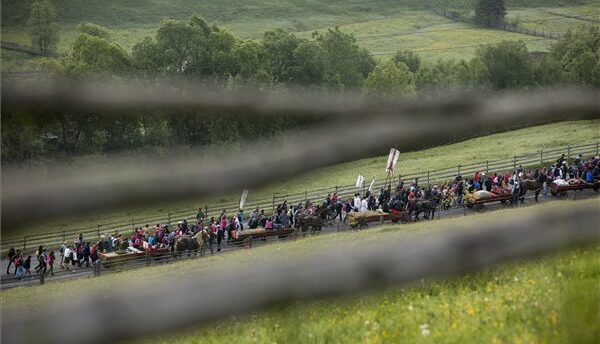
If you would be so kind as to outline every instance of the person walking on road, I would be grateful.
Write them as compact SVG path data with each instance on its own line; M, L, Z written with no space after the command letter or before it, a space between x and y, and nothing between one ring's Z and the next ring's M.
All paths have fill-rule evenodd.
M12 263L13 264L14 264L15 256L17 256L17 254L15 252L14 245L10 245L9 251L8 254L8 259L7 274L10 274L9 270ZM16 273L16 268L15 271Z
M54 272L53 267L55 260L55 254L54 250L51 250L48 255L47 260L47 264L49 268L47 274L47 275L54 276Z

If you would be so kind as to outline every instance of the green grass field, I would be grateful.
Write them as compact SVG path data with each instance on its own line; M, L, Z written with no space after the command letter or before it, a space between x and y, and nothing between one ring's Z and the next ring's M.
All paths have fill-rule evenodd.
M475 274L432 282L423 281L407 287L367 292L352 298L341 298L304 303L273 309L183 332L149 339L143 343L257 343L287 342L318 343L341 342L392 343L400 342L437 343L593 343L599 336L599 306L600 251L596 246L498 266ZM180 278L192 274L198 278L223 268L251 266L276 259L291 262L335 246L349 249L376 246L382 242L390 243L413 237L425 237L440 231L458 230L466 224L496 222L506 218L548 213L598 203L596 198L591 200L555 202L514 209L506 209L483 214L402 225L389 225L364 231L345 232L271 244L201 259L107 275L93 279L79 279L5 291L0 294L2 309L6 312L17 311L34 306L43 307L72 302L96 292L122 293L127 290L146 288L154 282ZM426 325L430 335L423 336L422 325Z
M398 167L400 175L452 167L456 165L495 159L510 159L513 155L535 152L541 149L560 146L584 144L600 140L600 120L587 121L565 122L528 128L476 138L452 144L411 152L402 152L399 158ZM208 203L212 205L239 201L238 193L219 195L209 200L186 200L151 206L125 208L117 211L67 219L61 219L34 224L8 231L4 229L2 234L5 238L17 235L34 235L38 233L57 232L117 221L129 221L133 218L137 224L145 224L145 219L164 216L169 212L186 209L193 209ZM248 201L272 197L273 194L282 195L329 187L353 184L359 172L369 180L374 175L378 181L385 178L385 164L387 160L387 152L383 151L381 156L353 161L320 169L278 182L259 190L250 190ZM127 228L115 228L121 230L130 230Z
M86 21L96 22L109 28L113 39L127 50L147 35L153 36L161 18L168 17L183 19L195 12L244 39L259 39L265 31L280 28L309 37L312 32L338 26L358 37L358 42L379 57L386 57L398 50L418 51L426 60L436 60L440 58L469 59L478 45L498 43L503 40L525 40L531 51L547 51L552 41L514 33L476 28L464 23L457 23L429 12L423 2L405 0L401 1L386 0L337 2L279 0L275 3L264 0L251 0L240 4L229 1L212 0L200 2L188 0L167 1L161 0L140 0L124 3L112 0L96 3L70 0L62 3L57 9L59 14L61 39L56 49L67 53L77 34L75 28L77 24ZM522 22L523 27L541 29L548 31L561 32L587 22L575 19L562 18L553 12L580 15L594 15L600 13L600 7L590 1L591 5L559 7L529 8L516 7L510 8L507 17ZM30 42L24 26L28 15L29 0L3 5L2 18L2 39L26 44ZM541 19L552 20L536 23L526 22Z
M574 29L577 25L586 24L593 24L589 20L595 21L596 25L600 25L600 4L593 5L570 7L556 7L525 9L519 9L511 10L507 15L507 21L515 23L521 27L541 31L563 32ZM588 20L570 18L567 16L579 16Z

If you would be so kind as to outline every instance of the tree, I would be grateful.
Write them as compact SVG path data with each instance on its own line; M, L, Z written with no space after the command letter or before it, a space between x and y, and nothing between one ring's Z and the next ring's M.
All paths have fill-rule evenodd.
M80 33L84 33L93 36L101 38L108 40L110 39L110 34L107 28L104 27L93 23L87 22L78 25L77 28Z
M480 58L487 71L490 83L497 89L512 88L525 86L531 84L533 80L532 76L533 74L530 55L524 41L503 41L497 45L493 46L479 48L475 55Z
M401 62L397 64L393 61L388 61L384 63L377 65L369 75L364 84L363 93L367 95L374 96L390 100L396 100L408 95L415 95L414 79L414 75L405 64Z
M583 85L589 85L600 86L600 80L596 71L600 69L600 27L592 25L584 25L576 28L575 32L569 31L551 48L550 58L556 61L549 64L559 64L563 71L566 81Z
M313 41L302 41L293 52L294 62L291 72L291 76L294 81L301 85L322 85L324 81L326 64L325 63L324 52L318 43Z
M326 64L326 82L329 87L338 88L349 88L360 87L363 83L365 79L375 66L375 62L370 53L366 50L359 47L353 35L342 32L337 26L335 29L329 29L324 33L315 32L313 36L320 45L324 53Z
M185 70L190 57L190 53L192 49L194 41L192 39L194 36L194 29L186 23L182 21L170 19L164 19L159 26L156 37L157 42L163 52L164 60L168 65L166 70L176 73L183 73Z
M475 7L475 20L478 24L489 27L495 26L499 24L503 21L506 14L506 6L504 0L476 0Z
M104 39L86 34L80 34L72 45L71 53L66 63L67 69L71 75L79 76L93 74L123 75L130 69L131 63L129 56L117 43L108 41Z
M266 67L275 82L286 82L291 80L291 74L290 67L294 65L294 52L300 43L302 41L294 35L286 32L281 29L274 30L265 32L263 38L263 45L267 53L266 56Z
M416 54L412 52L403 52L399 51L394 55L392 59L396 64L403 63L407 66L412 73L416 73L420 67L421 61L420 57Z
M49 0L35 1L31 6L30 16L27 22L28 32L32 42L32 45L40 49L43 54L46 54L53 49L58 41L58 29L56 21L56 13L53 6Z

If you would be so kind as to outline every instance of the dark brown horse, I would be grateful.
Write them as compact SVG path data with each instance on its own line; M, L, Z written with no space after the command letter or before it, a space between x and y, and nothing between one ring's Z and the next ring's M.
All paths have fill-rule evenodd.
M189 258L193 252L195 257L198 252L201 244L201 239L198 239L198 235L194 236L183 235L178 238L175 243L175 256L180 257L183 253L187 251Z
M296 218L295 227L300 229L303 233L307 232L310 227L313 232L321 231L324 221L323 217L325 217L327 209L324 207L317 207L312 212L304 210L299 213Z
M535 200L537 203L539 194L543 188L543 183L539 181L532 179L526 179L521 182L521 183L520 199L523 203L525 194L529 191L533 191L535 196Z

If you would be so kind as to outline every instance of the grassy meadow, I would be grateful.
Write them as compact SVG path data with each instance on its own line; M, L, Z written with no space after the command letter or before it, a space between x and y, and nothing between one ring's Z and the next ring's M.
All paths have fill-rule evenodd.
M560 123L538 126L475 138L455 143L412 152L403 152L401 147L397 147L402 151L397 164L400 175L452 167L457 165L496 159L509 159L514 155L535 152L541 149L561 146L586 144L600 140L600 120L591 120ZM65 219L57 219L40 223L30 224L22 228L15 228L9 231L3 229L4 239L16 236L33 235L37 233L58 232L118 221L129 221L133 218L140 225L145 224L146 219L164 216L168 213L180 210L197 208L206 204L214 205L239 201L239 194L216 195L213 199L203 199L178 201L150 206L125 208L117 211ZM353 161L324 168L276 182L259 190L250 190L248 201L272 197L272 195L285 195L329 187L353 184L359 172L369 181L374 175L378 181L386 178L384 169L387 158L387 152L383 151L381 156ZM127 228L116 228L123 231Z
M588 5L572 7L557 7L526 9L517 9L509 11L507 15L507 21L518 25L523 28L534 29L537 31L554 32L564 33L568 30L573 29L578 25L585 24L591 24L594 20L596 25L600 25L600 3L593 5ZM582 19L569 18L573 16L578 16Z
M247 316L191 329L187 331L136 341L142 343L284 343L288 342L319 343L341 342L388 343L406 342L417 343L596 343L600 332L598 320L600 296L600 251L598 246L556 253L542 258L530 259L490 268L470 275L436 281L422 281L409 286L366 292L351 298L338 298L299 303L255 313ZM416 237L425 237L440 231L458 230L466 224L496 222L506 218L561 211L598 202L597 198L589 200L554 202L428 222L384 226L362 231L344 232L289 241L280 241L246 250L235 251L202 259L146 268L123 273L107 274L95 279L78 279L4 291L0 295L3 312L14 312L34 305L41 307L73 302L92 293L119 293L137 288L146 288L154 282L172 280L193 274L200 277L225 268L242 268L278 259L292 262L307 256L313 256L334 246L352 249L377 246L381 242L390 243Z
M426 60L432 61L442 58L465 59L472 57L477 45L498 43L503 40L524 40L531 51L547 51L552 40L495 30L483 29L464 23L457 23L428 11L425 2L404 0L400 1L376 0L367 2L358 0L346 2L338 1L324 3L320 0L297 1L293 0L280 0L273 2L262 0L246 1L242 4L231 1L210 0L201 2L189 0L166 1L162 0L138 0L125 3L112 0L99 3L68 0L57 6L61 39L57 47L57 51L68 52L77 34L76 25L82 22L90 21L109 27L112 38L127 50L146 36L153 36L160 20L165 17L184 19L195 13L245 39L259 39L265 31L280 28L308 37L314 32L337 26L355 35L359 43L380 58L388 56L398 50L416 51ZM562 17L555 13L591 16L597 20L600 13L600 5L585 1L586 5L555 7L509 7L507 18L525 27L562 32L588 21ZM3 4L2 19L2 39L23 44L30 44L25 27L30 1ZM544 20L535 24L531 20Z

